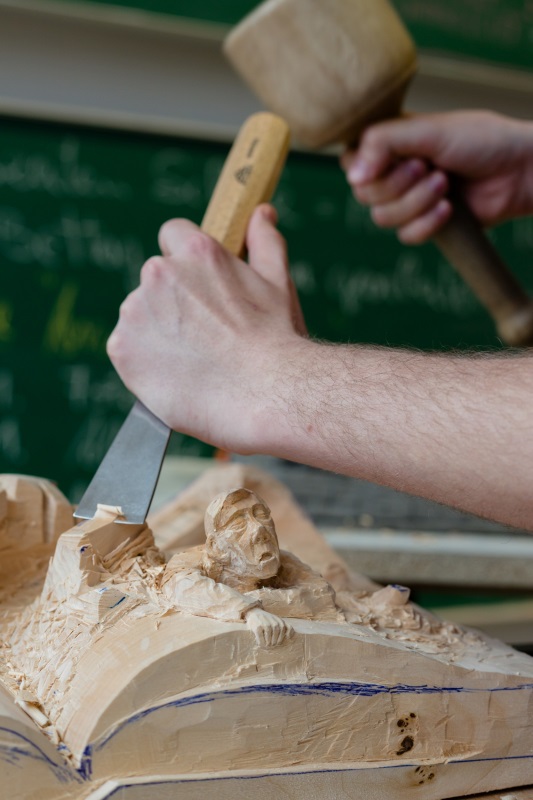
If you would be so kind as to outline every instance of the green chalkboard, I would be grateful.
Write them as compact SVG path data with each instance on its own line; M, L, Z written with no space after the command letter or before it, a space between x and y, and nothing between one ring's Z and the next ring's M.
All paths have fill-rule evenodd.
M392 0L394 4L407 24L418 46L432 51L449 52L490 62L496 62L527 69L533 68L533 6L529 0Z
M248 13L258 4L258 0L195 0L62 0L62 2L73 5L91 4L116 8L142 10L150 13L163 14L177 17L227 25L234 25Z
M32 472L53 478L74 500L94 471L132 402L107 360L104 343L115 322L121 300L137 285L139 269L146 258L157 252L157 231L162 222L171 216L185 216L199 223L228 148L225 144L3 118L0 129L0 471ZM431 245L415 250L400 246L392 234L380 232L352 199L335 159L326 156L291 154L276 197L283 231L289 240L292 268L312 334L327 339L432 348L498 346L490 320L458 277ZM533 289L533 220L522 220L497 229L494 237L523 280ZM195 455L207 452L204 444L176 436L174 450Z
M418 46L425 49L451 53L483 60L529 69L533 66L533 7L530 0L392 0L412 33ZM225 3L218 0L61 0L71 4L84 3L139 10L210 22L234 25L247 13L258 5L257 0L231 0Z

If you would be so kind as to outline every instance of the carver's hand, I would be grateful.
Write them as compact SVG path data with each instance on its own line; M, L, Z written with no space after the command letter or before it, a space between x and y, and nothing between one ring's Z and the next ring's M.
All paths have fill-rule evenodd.
M420 243L431 237L452 215L452 205L446 197L449 187L448 172L458 176L459 186L468 204L483 224L492 225L510 218L533 213L533 124L509 119L491 112L473 111L414 116L373 125L363 134L358 149L346 151L340 162L359 202L371 206L373 221L381 227L396 228L400 241L413 244Z
M252 608L246 615L246 621L248 626L254 634L258 645L270 647L281 644L295 633L291 625L282 618L258 608Z
M271 206L261 206L253 213L248 232L249 264L233 256L191 222L184 220L171 220L160 231L160 244L163 255L149 259L141 270L141 284L121 305L119 321L108 342L108 354L126 386L159 417L175 430L192 435L230 452L251 453L259 447L261 428L280 423L284 410L280 401L280 388L285 378L290 348L303 341L305 327L294 287L289 275L285 242L275 227L276 214Z

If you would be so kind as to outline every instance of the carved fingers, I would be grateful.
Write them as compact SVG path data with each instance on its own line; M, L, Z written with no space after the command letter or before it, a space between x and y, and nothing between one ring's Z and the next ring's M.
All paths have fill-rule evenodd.
M282 618L258 608L252 608L246 615L246 621L249 627L255 635L256 641L259 646L272 647L279 645L293 636L294 630L290 624Z

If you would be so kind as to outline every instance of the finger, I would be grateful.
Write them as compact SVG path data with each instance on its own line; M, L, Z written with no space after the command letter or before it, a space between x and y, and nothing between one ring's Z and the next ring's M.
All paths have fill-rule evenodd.
M339 159L339 163L341 168L347 173L353 163L357 157L358 149L351 148L347 148L342 154Z
M187 219L172 219L165 222L160 228L158 238L159 245L162 253L167 256L173 255L181 250L183 246L183 242L194 232L198 232L199 227Z
M288 280L288 267L286 242L275 226L277 215L272 206L263 204L255 210L250 221L247 234L247 245L249 257L249 265L268 282L282 288L286 288Z
M398 237L404 244L421 244L434 236L437 232L451 217L453 210L450 200L442 199L435 206L412 222L400 228L398 232Z
M448 190L448 179L444 172L436 171L427 176L420 181L399 199L386 204L373 206L371 214L374 221L379 226L389 228L405 226L435 206Z
M278 643L280 644L288 638L288 635L290 627L285 622L281 628L280 633L280 634L278 638Z
M387 203L399 198L424 177L427 173L427 166L421 159L410 159L402 162L391 170L386 176L371 183L357 187L355 183L354 188L357 199L365 205L373 205Z
M144 287L148 284L152 285L156 285L164 275L166 271L165 259L161 256L153 256L146 261L143 265L140 272L140 285Z
M273 627L272 634L272 646L276 646L283 641L283 625L277 624Z
M348 181L352 184L361 185L372 182L384 174L399 157L413 156L434 159L438 154L442 146L440 125L434 116L422 115L376 124L367 129L363 135L358 149L346 157Z

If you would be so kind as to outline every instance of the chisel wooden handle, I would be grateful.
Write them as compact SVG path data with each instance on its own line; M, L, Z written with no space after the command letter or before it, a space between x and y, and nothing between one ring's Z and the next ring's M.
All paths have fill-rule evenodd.
M514 346L533 345L533 302L525 292L515 277L509 270L482 229L479 222L461 199L453 196L454 214L450 221L435 235L434 240L443 254L470 287L492 316L497 326L498 333L505 342Z
M256 206L271 199L278 181L288 152L290 137L289 127L281 117L262 111L249 117L240 130L223 167L201 225L202 229L234 254L239 255L243 249L249 219Z

